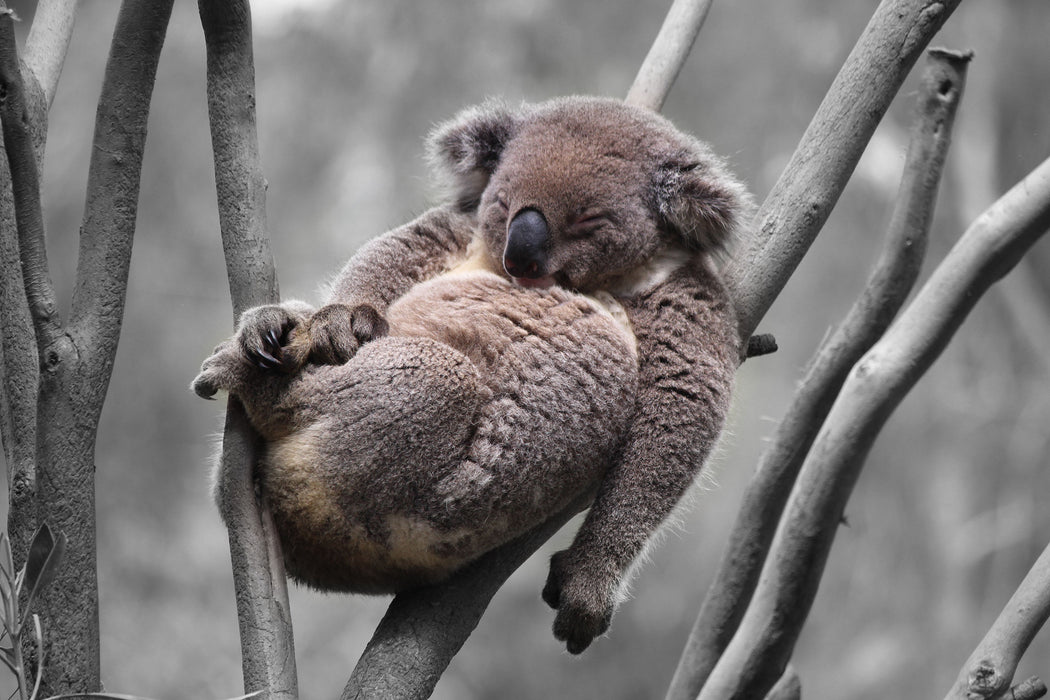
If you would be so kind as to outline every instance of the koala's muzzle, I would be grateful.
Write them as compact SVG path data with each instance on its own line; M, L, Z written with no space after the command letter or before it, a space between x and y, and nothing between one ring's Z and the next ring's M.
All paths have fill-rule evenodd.
M509 224L503 263L508 274L513 278L538 279L547 274L546 270L548 259L547 254L550 238L550 232L545 218L537 209L525 208L516 214Z

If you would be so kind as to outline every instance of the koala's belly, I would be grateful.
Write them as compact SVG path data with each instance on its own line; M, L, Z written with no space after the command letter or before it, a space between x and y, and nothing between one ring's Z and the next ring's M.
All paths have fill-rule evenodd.
M314 423L266 447L264 481L283 540L289 572L299 580L322 588L369 592L396 591L440 580L467 562L537 524L597 483L607 468L632 415L637 376L635 341L626 321L595 300L560 289L526 290L490 273L477 271L443 276L417 286L387 309L390 335L367 344L344 366L316 366L301 376L304 398L324 396Z
M467 355L478 367L483 376L497 383L530 362L544 362L553 373L570 365L586 365L601 373L601 362L634 367L637 362L636 341L625 312L611 295L587 296L555 287L543 290L522 288L491 272L479 269L463 272L451 272L418 285L393 303L386 313L392 335L426 337L446 344Z

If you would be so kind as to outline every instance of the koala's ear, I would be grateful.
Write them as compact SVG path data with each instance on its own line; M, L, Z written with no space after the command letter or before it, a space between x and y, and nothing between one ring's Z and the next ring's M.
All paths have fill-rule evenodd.
M657 171L654 177L656 208L662 223L680 236L687 245L695 249L713 252L724 251L732 239L737 226L750 210L751 200L746 188L730 174L714 156L705 154L700 158L683 155L668 159Z
M450 120L436 127L428 138L428 157L437 174L450 186L454 200L462 210L469 211L476 208L491 176L498 165L505 146L516 134L521 118L521 113L510 108L502 102L490 101L481 105L466 109Z

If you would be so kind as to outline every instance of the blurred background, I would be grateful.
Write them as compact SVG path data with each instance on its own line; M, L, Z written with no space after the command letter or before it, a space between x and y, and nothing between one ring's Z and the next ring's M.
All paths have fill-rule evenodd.
M945 353L887 424L859 481L795 659L807 698L940 697L1050 537L1050 418L1050 243L1044 241L980 304ZM241 692L238 636L226 535L209 495L209 472L224 403L204 403L186 389L202 360L233 325L219 237L205 99L204 45L194 2L180 0L175 7L154 94L125 324L98 440L97 478L103 679L107 690L161 699L230 697ZM283 296L318 301L318 288L362 242L423 212L432 201L422 154L423 137L435 123L492 94L535 101L571 92L624 96L670 2L493 0L415 3L404 0L255 0L255 48L261 152L267 178L269 223ZM776 334L781 350L742 367L730 428L701 488L635 580L633 598L619 609L610 634L577 659L549 635L553 615L540 600L548 556L572 538L568 527L511 579L437 687L436 698L657 698L663 696L758 455L786 407L806 359L853 301L877 252L900 175L915 95L913 75L886 117L824 232L759 330ZM773 185L819 102L877 2L717 2L664 110L671 119L727 155L761 201ZM973 217L1050 153L1050 5L1043 0L977 0L962 5L933 44L976 51L941 192L926 271L942 257ZM51 117L44 178L49 255L60 300L70 298L95 109L118 2L84 0ZM388 601L383 598L330 596L294 588L292 601L302 698L337 697ZM1043 630L1017 675L1050 675L1050 631ZM24 38L36 2L13 2Z

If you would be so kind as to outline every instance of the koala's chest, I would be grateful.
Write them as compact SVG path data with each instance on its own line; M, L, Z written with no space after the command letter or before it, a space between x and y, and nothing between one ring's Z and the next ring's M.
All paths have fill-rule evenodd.
M392 304L386 313L392 335L427 337L445 343L470 357L483 371L510 372L523 363L542 363L555 368L566 363L594 365L596 369L604 362L613 361L636 366L637 354L635 338L625 312L611 295L589 297L558 288L542 289L524 289L489 271L469 267L457 269L416 286Z

